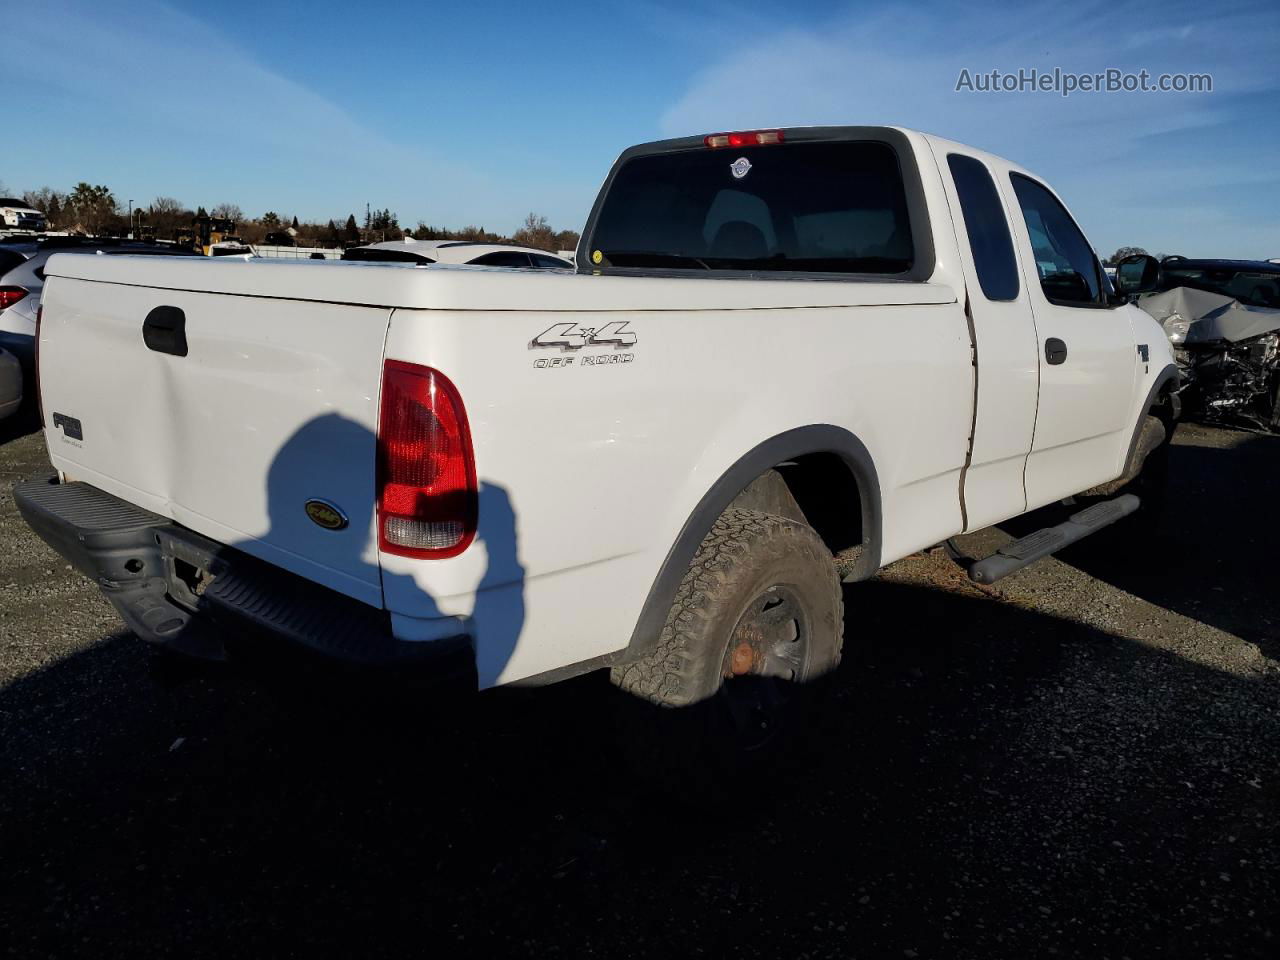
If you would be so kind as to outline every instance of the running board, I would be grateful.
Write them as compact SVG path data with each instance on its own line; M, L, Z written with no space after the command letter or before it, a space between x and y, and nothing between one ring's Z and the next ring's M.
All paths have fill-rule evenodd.
M1135 512L1140 504L1139 498L1132 494L1125 494L1110 500L1093 505L1073 515L1066 521L1058 525L1042 529L999 548L995 554L973 562L968 567L968 574L971 580L981 584L990 584L1091 534Z

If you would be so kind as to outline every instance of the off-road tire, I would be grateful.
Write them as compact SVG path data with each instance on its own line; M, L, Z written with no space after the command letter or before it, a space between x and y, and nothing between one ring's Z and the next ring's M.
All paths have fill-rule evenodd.
M620 705L625 712L624 734L638 767L696 769L700 775L737 772L791 751L789 745L811 714L823 678L838 667L843 639L843 596L832 555L810 526L770 514L730 507L722 514L704 539L680 585L661 632L656 650L646 658L611 669L612 683L633 696ZM766 748L744 757L741 741L727 736L717 718L721 716L726 659L731 638L748 608L775 585L786 591L804 614L806 654L794 684L783 684L794 691L776 719L777 733ZM729 683L750 683L755 677L732 678Z

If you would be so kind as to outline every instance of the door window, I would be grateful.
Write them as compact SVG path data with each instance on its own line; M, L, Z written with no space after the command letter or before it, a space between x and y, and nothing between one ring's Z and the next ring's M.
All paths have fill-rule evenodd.
M1050 302L1066 306L1089 307L1105 306L1097 260L1087 240L1061 204L1044 186L1025 176L1012 173L1011 180L1021 208L1029 235L1042 290Z

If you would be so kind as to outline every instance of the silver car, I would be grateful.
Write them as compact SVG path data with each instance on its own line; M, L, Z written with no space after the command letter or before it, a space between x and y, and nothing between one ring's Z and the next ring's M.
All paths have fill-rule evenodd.
M50 254L37 252L31 256L13 263L6 259L7 271L0 275L0 348L16 356L29 370L33 363L36 314L44 279L43 267ZM4 251L0 256L4 256L11 251Z
M16 357L4 350L0 350L0 419L10 416L17 411L21 404L23 396L23 378L21 366Z

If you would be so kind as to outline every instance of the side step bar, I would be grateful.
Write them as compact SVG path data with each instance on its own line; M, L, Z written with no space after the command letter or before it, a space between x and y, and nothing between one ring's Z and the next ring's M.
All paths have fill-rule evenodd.
M988 557L974 561L968 567L968 574L971 580L981 584L990 584L1103 528L1135 512L1141 504L1139 498L1133 494L1124 494L1114 499L1093 505L1073 515L1066 522L1040 530L1007 544Z

